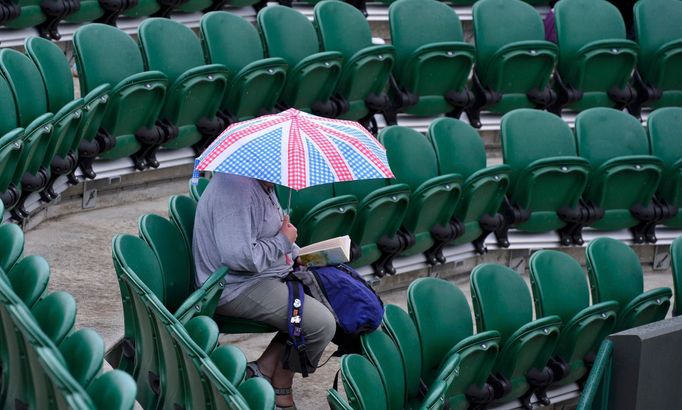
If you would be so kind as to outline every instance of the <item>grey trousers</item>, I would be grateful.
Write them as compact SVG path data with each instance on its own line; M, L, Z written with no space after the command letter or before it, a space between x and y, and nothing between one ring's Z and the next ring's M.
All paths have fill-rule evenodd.
M217 307L216 314L254 320L269 324L280 331L273 340L282 343L286 341L288 324L288 314L289 292L287 284L276 278L266 278L255 284L231 301ZM322 354L326 347L332 339L336 330L336 322L334 317L327 307L310 296L306 295L304 301L302 328L305 339L306 351L312 366L307 369L310 373L314 372ZM292 351L290 358L287 362L291 370L300 372L299 357L297 351Z

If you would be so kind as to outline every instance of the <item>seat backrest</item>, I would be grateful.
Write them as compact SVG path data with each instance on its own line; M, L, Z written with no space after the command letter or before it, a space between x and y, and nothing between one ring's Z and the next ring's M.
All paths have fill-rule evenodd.
M148 244L137 236L127 235L116 235L112 241L112 251L115 262L120 264L124 271L124 273L136 275L144 284L159 300L163 301L164 293L164 284L161 266L156 256Z
M140 217L138 221L138 227L140 235L147 243L156 256L162 272L164 297L161 299L166 307L172 312L183 303L193 288L193 279L191 267L192 261L184 240L180 231L175 225L168 220L158 215L148 214Z
M654 110L648 117L647 124L651 154L661 159L668 170L682 158L682 144L680 144L680 128L682 125L682 107L665 107Z
M421 278L412 282L408 289L408 310L418 330L422 348L422 375L438 367L442 360L457 343L473 334L473 323L469 306L465 296L462 291L451 283L442 279L434 278Z
M401 355L399 349L391 338L381 330L378 330L361 336L361 341L363 354L373 363L380 375L388 404L388 408L393 409L400 409L405 408L405 386L404 369Z
M486 152L483 140L473 127L459 120L451 118L441 118L432 122L428 130L427 136L433 146L437 159L440 174L457 173L465 180L472 174L486 167Z
M504 46L515 42L545 40L544 26L540 16L534 7L520 0L480 0L475 3L472 9L476 47L476 55L477 65L487 66L496 52Z
M187 251L191 256L192 246L194 225L197 203L195 200L189 197L180 195L174 195L169 200L169 216L171 220L181 232L186 246Z
M246 357L242 351L234 345L222 345L215 349L210 355L211 360L215 366L231 384L238 386L243 382L246 375L247 363Z
M436 155L431 145L423 135L412 129L400 126L392 126L382 129L378 137L380 142L384 145L389 163L395 176L395 182L408 184L413 191L417 188L424 182L434 177L438 176L438 164Z
M224 11L216 11L204 15L201 20L200 25L203 46L209 61L214 64L221 64L226 66L231 75L235 75L247 65L264 57L264 51L257 29L250 23L241 17Z
M434 0L399 0L389 5L389 21L391 40L396 52L396 59L395 72L401 73L407 61L417 49L424 45L441 42L464 41L462 26L458 16L450 6Z
M30 255L19 260L6 275L13 290L26 306L30 308L43 294L47 288L50 275L50 267L47 261L43 257L36 255Z
M581 0L563 0L556 4L554 9L556 30L560 56L559 62L560 67L572 63L571 59L576 56L579 50L584 46L592 42L609 39L626 39L626 33L624 21L619 11L614 5L607 1Z
M100 85L109 83L113 88L124 79L134 74L144 72L143 58L138 46L130 36L121 30L108 25L96 23L91 23L81 27L75 32L73 40L81 89L81 93L85 94Z
M316 32L311 22L300 12L288 7L276 5L264 8L258 13L257 18L258 25L268 56L283 58L292 69L300 61L308 56L320 52L320 47Z
M418 332L413 322L408 313L398 306L391 304L386 304L382 326L383 330L392 338L401 354L405 373L405 384L406 392L408 397L416 397L420 387L420 381L422 369L422 362L421 345Z
M55 43L40 37L28 37L25 42L25 46L26 52L38 69L43 79L47 93L47 106L49 111L55 113L59 111L62 107L74 99L74 86L70 67L67 59L60 47Z
M372 46L372 33L368 22L360 10L348 3L336 1L322 1L315 6L314 11L315 18L314 23L316 27L322 44L327 51L339 51L347 62L355 53L365 48Z
M682 5L679 1L667 0L658 0L652 1L648 0L635 3L634 10L634 25L637 41L640 46L640 51L638 61L640 72L645 75L650 71L657 62L655 58L657 53L662 46L669 42L682 39L682 25L678 23L682 20Z
M559 316L565 325L578 313L583 309L589 306L589 288L586 279L586 275L581 266L575 259L562 252L551 250L540 250L532 255L529 261L529 270L537 318L553 315Z
M95 331L91 329L82 328L68 336L63 340L59 346L59 350L64 358L65 362L70 373L79 384L85 388L87 388L101 369L104 357L105 347L102 337Z
M7 81L16 101L17 114L20 126L25 127L29 125L34 119L47 112L47 103L46 90L40 73L38 69L35 65L26 55L15 50L6 48L0 51L0 71Z
M62 341L72 330L75 324L76 314L77 309L74 297L69 293L62 291L56 291L51 293L39 301L31 308L31 312L39 327L52 342L59 346Z
M632 116L625 112L610 108L599 107L583 111L576 117L575 126L578 154L589 161L593 169L597 169L600 165L609 159L622 156L633 155L650 155L649 145L646 133L640 122Z
M131 376L122 370L113 370L103 374L94 380L87 390L90 397L98 410L120 410L133 408L135 404L137 392L137 387L135 382Z
M559 117L548 112L531 109L518 109L504 115L501 120L500 128L502 152L504 163L512 167L512 182L509 186L513 187L518 174L530 164L536 160L560 156L577 156L577 149L574 137L568 125Z
M138 36L148 70L162 71L168 78L170 84L174 83L179 76L188 70L206 64L200 40L190 28L179 22L165 18L151 18L143 20L138 29Z
M672 242L670 249L671 261L675 296L673 310L673 316L679 316L682 312L680 312L682 305L682 235Z
M0 76L0 136L5 134L20 126L17 119L17 109L13 94L6 79L2 76Z
M195 184L190 181L189 186L189 191L191 198L198 202L201 196L208 185L211 179L204 177L200 177L197 183Z
M25 240L23 231L18 225L12 224L4 224L0 226L0 269L8 273L12 267L16 263L23 253Z
M500 344L504 345L510 336L522 326L532 321L532 305L530 292L525 282L518 273L505 266L496 264L483 264L475 267L471 274L471 287L472 303L474 308L478 331L497 330L501 336Z
M590 242L586 248L587 266L591 284L593 303L612 300L619 302L619 310L623 309L631 300L643 292L643 273L638 256L628 245L616 239L605 237L601 237Z
M348 401L352 408L363 409L384 409L388 408L385 394L383 389L376 388L381 384L381 379L377 370L368 359L363 356L355 354L344 355L341 360L341 370L342 378Z

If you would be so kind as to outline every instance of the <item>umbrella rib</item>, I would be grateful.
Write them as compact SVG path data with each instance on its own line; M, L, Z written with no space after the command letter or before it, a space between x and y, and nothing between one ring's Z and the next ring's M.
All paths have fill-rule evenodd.
M309 136L312 142L320 148L320 153L324 156L338 181L352 180L354 177L352 170L348 166L343 156L339 152L337 147L332 143L316 128L317 124L307 122L302 127Z

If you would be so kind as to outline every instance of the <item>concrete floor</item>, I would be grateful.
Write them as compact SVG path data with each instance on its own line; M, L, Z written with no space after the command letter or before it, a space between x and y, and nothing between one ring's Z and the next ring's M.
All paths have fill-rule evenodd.
M26 234L26 255L37 254L45 257L52 268L50 290L64 290L72 293L78 302L78 312L77 327L91 327L101 333L108 350L123 336L123 318L119 292L111 259L111 239L117 233L137 234L137 218L146 213L156 213L167 216L167 203L168 195L160 196L113 207L85 211L45 221ZM328 363L307 379L296 378L294 384L296 405L302 410L326 408L326 390L331 386L339 365L338 358L331 358ZM269 342L272 335L223 335L220 343L233 343L240 347L251 361L257 358ZM645 274L645 289L663 286L672 286L672 278L669 271ZM406 307L406 291L402 290L382 295L384 302ZM469 286L467 277L460 277L455 282L469 298ZM323 356L323 361L333 353L334 347L330 346Z

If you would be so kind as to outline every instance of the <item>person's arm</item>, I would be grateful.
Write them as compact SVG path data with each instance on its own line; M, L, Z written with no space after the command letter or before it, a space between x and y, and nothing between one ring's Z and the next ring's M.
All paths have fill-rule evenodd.
M216 244L220 253L220 260L222 264L230 268L230 270L245 271L256 273L264 271L274 264L279 263L286 254L292 252L292 243L281 230L275 236L258 240L252 228L252 209L253 203L251 199L242 198L242 206L231 206L223 211L221 217L216 222L217 226L216 233Z

